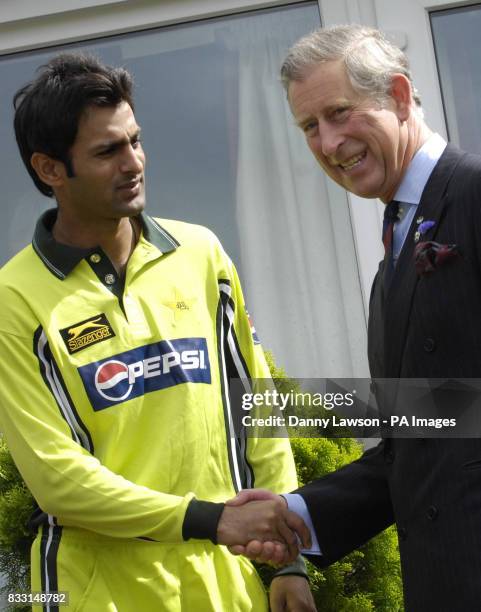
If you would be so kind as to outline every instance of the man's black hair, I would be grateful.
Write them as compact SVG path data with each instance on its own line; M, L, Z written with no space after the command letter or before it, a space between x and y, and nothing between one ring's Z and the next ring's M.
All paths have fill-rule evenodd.
M37 188L46 196L53 197L53 191L51 187L40 180L30 161L33 153L37 152L45 154L64 163L69 177L74 175L69 152L75 140L81 116L89 106L114 107L125 101L134 109L132 97L132 78L126 70L121 68L113 68L102 64L96 57L80 53L61 53L39 68L38 76L16 92L13 102L15 111L14 122L15 135L22 159Z

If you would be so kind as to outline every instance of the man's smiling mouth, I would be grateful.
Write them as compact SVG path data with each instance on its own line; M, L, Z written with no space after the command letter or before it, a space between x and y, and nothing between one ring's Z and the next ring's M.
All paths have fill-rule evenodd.
M354 156L345 161L338 164L343 170L348 171L360 164L362 161L366 156L366 152L361 153Z

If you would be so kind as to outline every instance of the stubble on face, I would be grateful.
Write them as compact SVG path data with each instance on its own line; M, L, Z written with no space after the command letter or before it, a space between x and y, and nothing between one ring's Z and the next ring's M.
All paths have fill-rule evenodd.
M139 136L140 131L131 108L125 101L115 107L90 107L80 119L76 139L70 151L74 176L66 180L59 199L59 209L77 222L92 225L105 223L140 214L145 205L144 169L145 159Z

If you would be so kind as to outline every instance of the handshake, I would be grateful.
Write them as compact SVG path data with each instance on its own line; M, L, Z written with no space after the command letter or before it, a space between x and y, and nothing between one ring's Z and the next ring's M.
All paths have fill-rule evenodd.
M251 559L264 563L270 562L275 565L285 565L293 562L300 553L300 543L305 550L311 548L311 535L308 528L300 516L288 509L286 500L281 496L264 489L251 489L242 491L234 498L227 501L219 521L217 529L217 542L227 546L231 553L237 555L241 554Z

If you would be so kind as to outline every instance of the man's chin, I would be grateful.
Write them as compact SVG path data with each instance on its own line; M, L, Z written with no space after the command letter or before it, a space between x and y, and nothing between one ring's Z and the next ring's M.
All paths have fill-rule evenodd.
M368 199L372 199L376 198L381 197L380 189L376 188L373 186L367 186L352 184L344 183L344 188L352 194L362 198Z
M145 208L145 198L144 194L140 195L140 194L135 197L129 200L125 201L121 203L120 207L126 215L123 216L134 216L141 213Z
M347 176L343 176L338 174L329 173L330 178L341 187L350 193L359 197L366 198L374 198L378 197L377 190L372 186L367 185L363 185L360 181L350 180Z
M138 213L142 212L145 208L146 203L144 195L140 198L138 198L132 202L132 208L134 208L137 212Z

